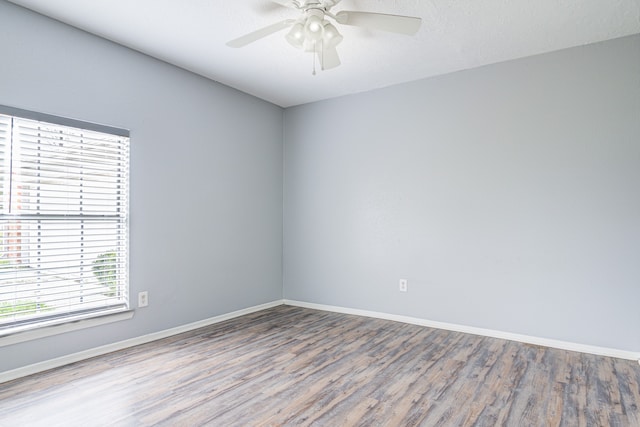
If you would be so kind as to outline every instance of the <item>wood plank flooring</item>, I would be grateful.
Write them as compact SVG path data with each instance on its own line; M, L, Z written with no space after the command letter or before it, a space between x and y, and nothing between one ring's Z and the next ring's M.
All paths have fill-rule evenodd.
M375 319L286 306L280 306L190 332L120 351L0 385L0 426L199 426L548 426L640 426L640 367L636 362L527 345L514 342Z

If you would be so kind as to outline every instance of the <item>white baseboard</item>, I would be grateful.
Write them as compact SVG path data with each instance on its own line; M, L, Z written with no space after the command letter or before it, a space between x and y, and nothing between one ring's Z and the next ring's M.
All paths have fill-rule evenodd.
M640 364L640 353L617 349L582 344L551 339L480 328L435 321L399 315L356 309L290 300L285 299L284 304L288 305L340 313L349 314L395 321L434 328L515 341L530 344L578 352L611 357L638 361Z
M503 339L566 350L624 359L640 361L640 353L616 349L581 344L518 334L435 321L393 314L304 302L285 299L255 306L154 333L118 342L49 360L7 371L0 372L0 383L12 380L101 355L157 340L259 311L278 306L283 304L320 310L389 320L429 327Z
M2 372L0 372L0 383L12 380L87 359L142 344L157 340L171 336L245 315L277 306L282 305L283 300L277 300L272 302L259 305L217 316L188 324L142 336L133 338L83 351L53 359Z

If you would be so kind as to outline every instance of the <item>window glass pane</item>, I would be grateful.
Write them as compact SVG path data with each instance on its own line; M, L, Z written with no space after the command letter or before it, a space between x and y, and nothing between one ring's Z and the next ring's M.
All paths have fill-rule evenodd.
M7 186L9 185L9 175L10 171L9 167L10 151L9 153L10 147L9 143L11 134L11 117L0 114L0 213L5 213L5 208L8 204L9 190Z
M12 189L12 199L11 212L38 214L78 215L83 214L111 215L120 213L124 194L123 187L125 177L124 138L95 132L25 120L15 120L13 128Z
M128 286L127 243L128 137L31 120L0 114L0 252L0 329L30 324L35 325L43 321L128 306Z

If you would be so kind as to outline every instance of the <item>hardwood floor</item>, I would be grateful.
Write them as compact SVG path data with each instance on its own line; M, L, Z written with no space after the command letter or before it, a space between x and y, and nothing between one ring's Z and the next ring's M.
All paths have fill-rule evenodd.
M328 426L640 426L640 367L636 362L527 345L514 342L387 321L286 306L281 306L0 385L0 426L91 426L95 425L250 426L318 425Z

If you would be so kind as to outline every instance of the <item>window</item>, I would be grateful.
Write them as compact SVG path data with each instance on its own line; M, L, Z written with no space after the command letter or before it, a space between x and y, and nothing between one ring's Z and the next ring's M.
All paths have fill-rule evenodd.
M129 144L128 131L0 106L0 331L16 331L90 317L128 309L128 180Z

